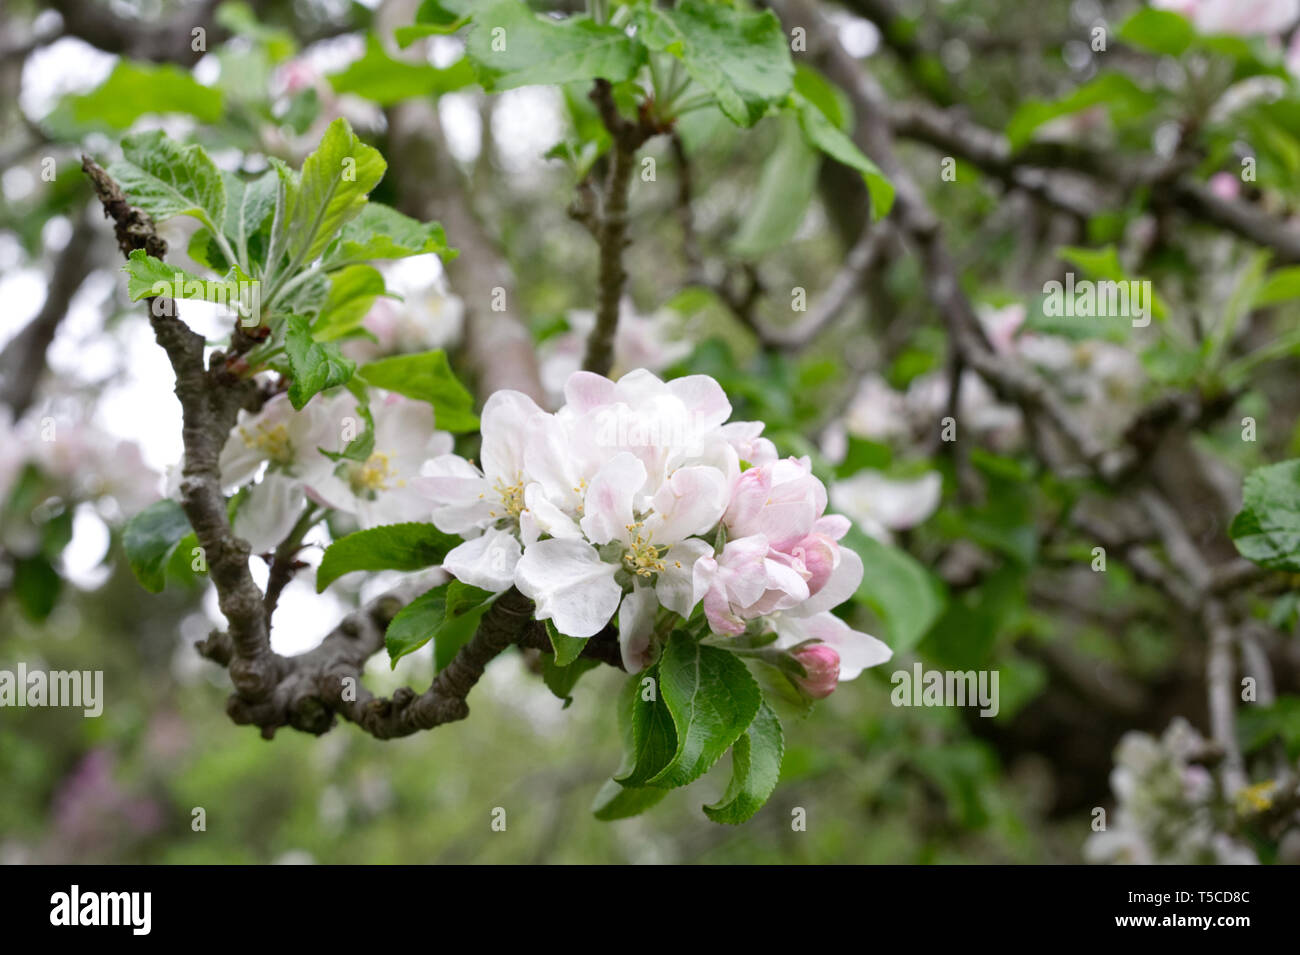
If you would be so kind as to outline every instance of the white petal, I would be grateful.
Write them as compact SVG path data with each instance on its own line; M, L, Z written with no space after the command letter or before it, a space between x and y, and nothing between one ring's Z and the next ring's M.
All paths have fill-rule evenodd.
M726 477L721 471L711 467L683 467L674 472L653 497L654 518L646 524L657 545L671 544L693 535L703 533L713 528L721 518L727 506L728 484Z
M632 593L624 598L619 613L619 642L624 667L629 674L638 673L652 662L651 643L658 604L654 590L645 586L635 586Z
M583 536L577 522L553 503L546 495L542 485L536 483L526 486L524 502L527 509L525 513L530 513L539 531L555 538L568 538L579 539Z
M705 541L698 538L689 538L673 545L664 556L665 570L658 573L655 588L659 603L684 618L688 618L707 587L707 579L702 578L697 588L695 581L694 568L698 559L713 554L713 547Z
M522 477L524 469L524 452L541 416L545 414L526 394L510 390L500 390L491 395L485 405L481 418L481 432L483 437L480 455L482 467L489 480L502 480L509 486L516 484Z
M443 564L444 569L466 584L494 592L502 592L513 584L516 567L521 557L521 546L511 533L491 528L481 536L458 546L446 555Z
M461 534L474 528L485 526L495 520L491 515L499 497L478 469L457 455L446 454L424 463L421 476L410 479L409 485L430 502L431 521L441 530L447 533Z
M277 472L269 472L258 484L251 488L246 499L242 501L237 510L233 526L234 533L248 542L252 553L263 553L272 550L286 538L302 513L305 500L303 486L297 480Z
M551 619L562 633L575 637L589 637L599 632L610 620L619 606L623 591L614 578L617 567L601 561L595 549L584 541L551 539L537 542L526 549L515 570L515 583L519 590L536 602L536 619Z
M633 501L646 479L645 465L631 453L621 452L610 459L593 478L585 496L583 517L580 523L584 533L594 544L603 544L615 539L626 540L629 533L627 529L634 519Z

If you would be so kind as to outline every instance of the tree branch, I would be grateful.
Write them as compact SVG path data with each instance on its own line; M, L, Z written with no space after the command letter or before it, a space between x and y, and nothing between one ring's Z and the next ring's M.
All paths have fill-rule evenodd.
M595 325L588 339L583 368L607 376L613 364L615 339L623 290L627 277L623 264L624 249L630 242L627 235L628 219L628 198L637 149L656 131L643 117L637 122L626 120L618 113L610 82L597 78L590 96L613 140L606 178L593 230L599 246L599 274Z

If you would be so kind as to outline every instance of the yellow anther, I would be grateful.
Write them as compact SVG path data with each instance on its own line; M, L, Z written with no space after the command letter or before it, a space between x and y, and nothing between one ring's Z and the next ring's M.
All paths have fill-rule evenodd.
M390 486L388 482L392 479L398 487L405 485L390 465L391 455L381 452L373 452L364 463L353 468L350 477L355 492L388 490Z
M506 512L509 517L515 518L525 509L524 498L524 482L521 478L511 485L506 485L500 478L495 483L494 488L500 496ZM496 516L495 512L490 512L491 516Z
M278 464L285 465L291 464L293 459L293 449L291 440L284 424L278 424L270 429L260 422L251 434L247 428L240 428L240 434L247 447L265 454L268 458Z
M660 557L662 551L668 548L658 548L651 542L650 537L638 533L633 536L623 557L630 570L640 576L647 578L665 569L666 565ZM641 526L643 521L628 526L629 531Z

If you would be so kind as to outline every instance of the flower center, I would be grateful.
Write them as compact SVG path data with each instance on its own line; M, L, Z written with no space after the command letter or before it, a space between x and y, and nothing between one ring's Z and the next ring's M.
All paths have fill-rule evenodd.
M497 479L494 488L500 497L503 506L509 518L517 518L525 508L524 501L524 483L521 476L513 485L506 485L503 480ZM489 516L498 517L496 511L491 511Z
M364 463L353 467L350 476L351 485L356 493L382 491L394 486L403 486L405 482L398 479L398 473L391 467L391 455L381 452L373 452Z
M666 564L660 557L662 550L651 543L650 535L642 535L640 529L645 522L637 522L625 526L630 536L629 545L623 556L624 562L628 565L630 570L639 576L648 578L665 569Z
M282 423L269 428L263 423L258 423L253 433L241 427L240 434L247 447L265 454L272 461L281 465L290 465L293 460L293 447L286 426Z

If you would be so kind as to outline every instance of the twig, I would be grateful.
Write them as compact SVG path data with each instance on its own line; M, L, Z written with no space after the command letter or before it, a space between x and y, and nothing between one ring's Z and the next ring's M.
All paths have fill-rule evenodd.
M613 141L607 174L594 231L599 247L599 268L595 327L588 338L583 368L601 374L608 374L613 364L614 346L622 294L627 277L623 262L623 254L628 243L628 195L635 164L636 152L649 137L660 130L649 122L644 114L635 122L624 119L619 113L613 97L612 86L607 80L597 79L590 94Z

